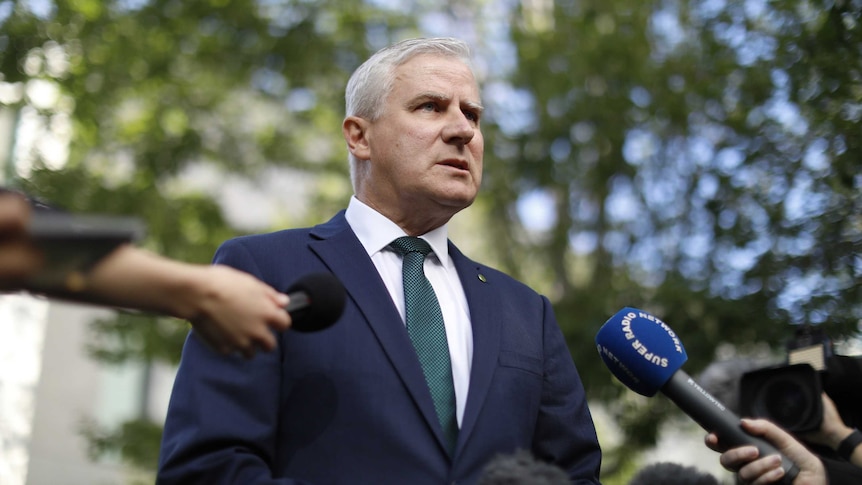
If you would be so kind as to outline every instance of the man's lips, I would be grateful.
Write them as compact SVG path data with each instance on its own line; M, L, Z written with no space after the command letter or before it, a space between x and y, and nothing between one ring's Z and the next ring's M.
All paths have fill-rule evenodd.
M464 160L454 159L450 159L442 161L438 164L451 167L456 168L460 170L469 171L469 166L468 162Z

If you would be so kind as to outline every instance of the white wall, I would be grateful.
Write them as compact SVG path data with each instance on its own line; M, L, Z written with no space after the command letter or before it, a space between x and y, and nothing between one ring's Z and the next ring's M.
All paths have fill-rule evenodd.
M50 303L43 346L41 374L35 392L35 405L29 451L29 463L26 485L111 485L124 483L124 471L120 465L109 460L98 463L91 462L86 454L86 443L79 430L83 417L96 417L103 410L106 393L111 394L112 389L106 389L111 371L101 367L87 356L85 349L89 323L95 318L109 316L112 312L87 306L59 303ZM127 393L129 389L116 389L122 393Z

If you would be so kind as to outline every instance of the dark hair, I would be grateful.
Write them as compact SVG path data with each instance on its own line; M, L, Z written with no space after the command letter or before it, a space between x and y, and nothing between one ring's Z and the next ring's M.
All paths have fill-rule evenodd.
M525 450L519 450L512 454L498 455L487 464L477 485L568 485L570 480L565 471L554 465L537 459L529 452Z
M630 480L628 485L719 485L720 483L716 477L708 473L700 471L696 468L669 462L658 462L648 465L643 468Z

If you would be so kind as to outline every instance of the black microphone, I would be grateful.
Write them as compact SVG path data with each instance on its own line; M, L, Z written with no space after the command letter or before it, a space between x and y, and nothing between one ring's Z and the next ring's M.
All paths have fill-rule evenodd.
M706 391L680 368L688 358L680 340L667 324L651 314L632 308L623 308L606 322L596 335L597 348L605 364L622 383L639 394L650 397L660 390L683 411L697 422L704 430L715 433L722 445L730 448L745 445L757 446L761 457L774 454L780 454L785 473L781 483L790 484L799 472L798 467L772 445L761 438L750 435L742 429L739 418L721 402Z
M553 464L542 461L537 458L529 451L523 449L519 449L511 454L498 454L487 463L476 485L570 485L571 481L567 473L561 468Z
M346 293L342 284L332 273L312 273L302 277L288 288L286 292L289 298L289 302L285 309L290 315L292 320L292 329L301 332L309 332L321 330L330 327L339 319L345 307Z

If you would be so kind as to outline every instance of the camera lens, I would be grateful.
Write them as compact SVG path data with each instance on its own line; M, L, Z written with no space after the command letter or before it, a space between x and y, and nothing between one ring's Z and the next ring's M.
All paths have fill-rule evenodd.
M811 394L807 389L802 387L799 382L791 379L777 379L766 383L757 399L759 415L773 419L779 425L786 428L791 428L806 421L814 409L810 399Z
M768 418L791 433L814 431L820 426L823 411L821 399L822 387L818 372L808 364L795 364L787 366L782 366L760 369L746 373L742 376L740 384L740 408L742 416Z

